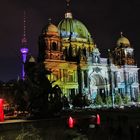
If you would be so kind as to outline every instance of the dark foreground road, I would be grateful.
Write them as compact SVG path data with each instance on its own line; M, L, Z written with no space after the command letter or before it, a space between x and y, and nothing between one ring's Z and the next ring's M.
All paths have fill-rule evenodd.
M18 122L6 123L0 124L0 140L140 140L140 109L138 108L133 108L129 109L121 110L117 109L113 110L114 109L102 110L80 110L72 112L69 111L62 113L64 117L52 118L46 120L28 121L20 122L19 120ZM82 116L86 114L91 115L99 113L101 118L101 123L98 127L94 128L84 127L84 125L82 129L76 127L72 129L67 128L67 123L66 118L72 113L77 114Z

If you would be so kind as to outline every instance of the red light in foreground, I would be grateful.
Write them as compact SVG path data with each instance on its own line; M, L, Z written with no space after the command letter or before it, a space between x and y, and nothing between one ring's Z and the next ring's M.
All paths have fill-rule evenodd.
M69 128L73 128L74 126L74 120L71 116L70 118L69 116L68 123Z
M0 122L3 122L4 121L4 117L3 104L4 100L2 99L0 99Z
M96 121L97 125L100 125L100 115L98 113L96 116L97 121L96 119L97 123Z

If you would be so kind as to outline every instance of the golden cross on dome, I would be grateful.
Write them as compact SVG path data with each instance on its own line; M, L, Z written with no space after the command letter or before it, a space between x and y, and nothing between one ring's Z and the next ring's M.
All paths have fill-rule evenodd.
M121 37L123 37L123 32L120 32Z
M67 6L69 6L70 0L66 0L67 4Z
M69 11L70 4L70 0L66 0L67 6L67 10Z
M52 19L50 17L48 20L49 24L51 24Z

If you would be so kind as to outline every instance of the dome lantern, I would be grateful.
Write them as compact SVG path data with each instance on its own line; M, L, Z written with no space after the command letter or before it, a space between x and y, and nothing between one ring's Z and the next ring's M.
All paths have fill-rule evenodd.
M65 9L67 9L65 14L65 18L72 18L72 13L70 11L70 0L66 0L67 4L67 8Z

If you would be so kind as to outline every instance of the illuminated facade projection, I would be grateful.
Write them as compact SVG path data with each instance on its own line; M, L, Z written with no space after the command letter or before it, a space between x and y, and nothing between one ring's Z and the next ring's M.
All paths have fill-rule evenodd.
M97 47L88 30L83 23L76 19L74 19L70 10L67 10L65 14L65 18L59 22L58 26L56 26L49 21L49 24L43 28L42 32L39 38L39 57L38 55L39 60L45 63L46 69L52 72L48 77L51 82L55 85L59 85L63 93L64 94L69 97L69 98L78 93L86 94L90 99L94 99L98 93L103 97L107 96L112 94L119 93L123 96L124 95L128 95L132 100L136 100L138 96L139 91L138 74L138 69L135 63L134 56L134 50L130 43L128 39L121 34L121 35L117 42L116 47L108 52L109 54L108 60L107 58L101 58L99 50Z

